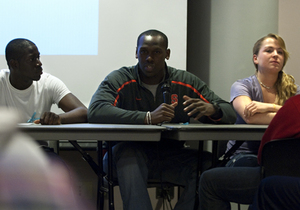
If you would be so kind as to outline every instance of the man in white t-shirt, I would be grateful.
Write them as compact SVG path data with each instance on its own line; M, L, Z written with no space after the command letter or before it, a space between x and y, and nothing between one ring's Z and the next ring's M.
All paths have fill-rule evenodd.
M5 54L9 70L0 70L0 107L10 109L15 109L19 114L21 122L25 123L28 122L40 123L43 125L55 125L69 123L83 123L87 122L87 109L79 99L73 95L63 82L57 78L47 73L43 73L42 64L40 60L40 54L35 44L30 40L18 38L11 41L7 44ZM57 155L53 153L53 149L47 148L47 143L40 141L40 143L51 158L56 157L60 159ZM61 114L56 114L50 111L52 104L56 104L65 112Z
M33 121L34 119L36 123L47 124L82 123L87 121L87 109L78 98L73 95L61 80L47 73L43 73L42 64L40 60L40 54L35 44L29 40L25 39L15 39L10 41L6 47L6 58L9 70L0 70L0 106L17 109L21 118L22 122ZM50 111L52 104L56 104L66 113L56 114Z

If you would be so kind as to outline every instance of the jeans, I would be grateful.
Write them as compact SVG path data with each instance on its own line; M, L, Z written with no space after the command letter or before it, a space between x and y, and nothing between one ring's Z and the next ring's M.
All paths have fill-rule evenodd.
M123 203L123 210L135 210L139 209L148 210L152 210L152 207L147 188L147 179L157 179L166 182L170 182L184 187L184 191L181 196L174 209L180 210L183 209L192 210L194 206L196 194L197 168L198 159L197 158L197 150L187 149L188 148L164 147L160 147L158 143L136 142L123 142L113 146L113 163L114 177L117 177ZM204 153L204 167L209 168L211 164L211 153ZM107 170L107 156L105 156L103 162L104 170Z
M256 194L254 202L252 206L253 210L300 210L300 177L276 176L272 176L266 178L262 180L259 186L258 193Z
M260 181L260 167L219 167L206 171L202 174L200 178L199 189L199 201L201 210L230 210L230 202L233 202L243 204L252 204L254 197L259 185Z
M239 153L235 155L227 162L226 167L254 167L259 166L258 164L257 155L253 154L245 153Z

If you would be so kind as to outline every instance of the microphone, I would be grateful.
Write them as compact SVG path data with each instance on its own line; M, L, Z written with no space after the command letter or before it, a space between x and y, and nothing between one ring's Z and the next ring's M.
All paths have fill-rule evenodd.
M169 104L171 104L171 98L170 89L170 85L168 81L167 81L162 85L161 89L163 94L164 102L164 103Z

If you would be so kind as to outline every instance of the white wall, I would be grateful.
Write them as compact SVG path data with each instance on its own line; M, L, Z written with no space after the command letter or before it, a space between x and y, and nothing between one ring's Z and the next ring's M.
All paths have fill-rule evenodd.
M186 35L187 13L187 0L154 0L150 1L142 0L117 0L99 1L99 32L98 55L93 56L89 55L84 56L80 55L42 55L43 49L38 45L41 55L44 71L52 74L63 80L68 87L84 104L88 105L92 96L100 83L108 73L123 66L135 65L137 61L135 58L136 40L139 34L146 30L154 28L162 31L169 37L169 46L171 50L171 56L168 64L178 68L186 69ZM0 69L7 68L4 55L0 55ZM28 23L28 27L34 25L35 19L32 23ZM6 49L0 49L2 54ZM35 25L35 27L44 28L41 26ZM17 24L11 27L18 27ZM43 8L43 4L38 7ZM84 41L84 37L79 41ZM51 39L46 41L51 43ZM10 29L2 29L4 31ZM29 36L25 38L31 39ZM70 9L73 9L71 4Z
M254 74L255 72L255 68L252 61L252 49L255 42L260 38L270 33L277 33L278 17L278 2L274 0L254 0L250 1L246 0L229 0L225 1L218 0L212 1L211 36L211 48L210 71L211 75L209 83L211 88L226 100L230 100L230 90L231 86L236 80L244 78Z
M213 1L207 0L201 1L189 1L188 12L188 45L187 70L195 74L205 81L213 91L226 100L230 100L230 90L231 86L236 80L247 77L255 73L255 68L252 62L252 49L255 42L263 36L271 32L277 33L278 29L278 0L250 0L215 0Z
M300 84L300 47L300 40L299 42L300 30L299 24L300 18L300 12L299 14L300 6L300 0L289 0L287 1L279 1L279 10L278 29L278 33L282 36L285 41L286 47L290 54L290 58L287 63L284 69L286 72L294 76L297 84Z

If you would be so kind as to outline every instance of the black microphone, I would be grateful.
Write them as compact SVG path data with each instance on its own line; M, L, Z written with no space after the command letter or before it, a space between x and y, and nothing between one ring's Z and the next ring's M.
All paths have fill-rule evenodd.
M161 89L163 94L164 102L164 103L169 104L171 104L171 98L170 89L170 85L167 81L162 85Z

